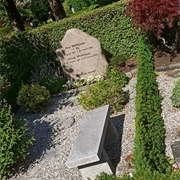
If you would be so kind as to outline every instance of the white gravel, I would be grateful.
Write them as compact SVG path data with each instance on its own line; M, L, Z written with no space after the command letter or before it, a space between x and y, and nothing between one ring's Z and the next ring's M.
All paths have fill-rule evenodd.
M17 171L14 176L9 179L14 180L78 180L82 178L77 168L69 169L65 166L66 160L77 134L80 122L85 112L82 107L78 104L77 99L78 95L75 93L73 94L66 94L58 97L52 98L46 111L40 114L32 115L25 113L21 108L17 114L17 117L24 117L28 119L29 123L30 131L34 132L34 134L37 140L29 150L30 153L22 165ZM121 113L117 114L116 117L111 117L120 133L121 139L119 150L112 148L110 156L114 157L114 161L117 163L116 174L118 176L134 171L130 160L133 153L135 132L135 95L136 77L133 77L125 88L130 94L130 100ZM173 157L170 145L171 146L178 138L176 132L176 127L180 125L180 111L172 107L170 97L172 93L173 84L175 79L169 76L164 73L160 73L160 75L156 77L159 84L159 89L163 97L162 106L163 111L162 114L164 120L166 131L166 153L169 157Z

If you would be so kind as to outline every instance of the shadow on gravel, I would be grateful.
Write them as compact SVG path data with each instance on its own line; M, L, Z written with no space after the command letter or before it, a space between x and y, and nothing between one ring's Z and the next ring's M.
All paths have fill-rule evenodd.
M46 113L48 114L52 114L57 111L62 109L63 108L67 106L73 107L74 105L74 101L71 101L70 98L76 96L77 96L78 92L75 91L71 93L66 92L68 93L62 93L58 95L53 95L50 102L49 102Z
M54 146L53 139L54 141L55 133L53 121L55 119L50 119L54 117L52 116L48 116L50 115L57 111L61 110L63 107L70 106L70 107L74 106L74 102L69 99L77 94L73 93L69 93L65 94L65 93L60 95L52 97L48 105L48 106L45 111L36 114L32 114L25 112L25 110L21 108L17 114L16 114L15 118L26 118L28 122L27 126L29 135L33 135L36 139L33 143L33 145L30 145L28 149L27 150L28 154L26 157L26 159L21 161L16 164L14 168L15 168L14 174L18 173L19 172L26 172L30 166L32 166L43 157L47 150L51 150L49 149Z
M29 135L33 135L34 136L36 140L32 143L34 144L32 146L31 144L27 150L28 154L25 159L20 162L15 169L15 173L21 172L25 172L28 170L29 166L33 166L33 164L37 161L42 158L46 151L47 150L48 150L53 146L52 142L54 136L52 124L51 126L49 122L42 121L39 119L43 117L36 115L33 117L32 116L25 117L28 121L28 129Z
M109 156L111 160L111 161L115 168L116 168L119 162L120 162L121 152L122 141L123 129L125 114L123 114L112 118L111 119L113 122L119 134L119 141L118 143L114 143L114 144L106 148L105 148L107 153Z

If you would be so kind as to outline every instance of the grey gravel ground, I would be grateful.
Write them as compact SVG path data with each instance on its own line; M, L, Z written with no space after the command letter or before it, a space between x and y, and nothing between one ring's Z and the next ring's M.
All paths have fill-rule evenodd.
M76 168L72 169L68 169L65 165L66 160L77 134L80 123L85 111L77 102L78 94L74 93L71 93L52 98L47 109L43 113L31 115L26 113L21 108L17 114L17 117L24 117L28 119L30 131L34 132L34 134L37 140L32 147L30 147L28 156L14 176L9 179L14 180L78 180L82 178L79 172ZM117 164L116 173L117 176L121 176L125 173L129 173L133 171L132 163L129 160L133 152L135 132L135 125L134 121L135 115L135 93L136 77L133 77L125 88L124 90L130 92L130 100L121 113L112 116L112 118L120 134L120 138L119 149L113 147L109 150L109 154L112 160ZM172 152L170 147L178 138L176 131L177 126L180 126L180 111L172 107L170 97L172 93L172 89L175 78L170 77L165 72L156 77L159 84L159 89L163 97L162 106L163 111L162 114L164 120L166 131L166 153L169 157L173 158Z

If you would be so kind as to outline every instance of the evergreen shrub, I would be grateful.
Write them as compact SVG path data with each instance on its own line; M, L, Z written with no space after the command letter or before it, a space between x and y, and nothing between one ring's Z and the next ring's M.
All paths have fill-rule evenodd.
M33 136L28 136L27 132L28 130L26 126L26 120L24 119L15 119L14 116L11 111L11 107L7 104L7 102L3 100L4 101L0 101L0 179L2 179L4 175L8 175L11 173L11 169L14 164L20 159L25 158L26 154L26 150L29 145L35 140Z
M165 130L163 120L161 116L161 97L159 94L158 85L156 81L156 76L154 72L153 58L151 50L144 37L140 36L139 40L138 53L138 71L136 91L137 92L136 99L136 117L135 121L136 127L135 148L134 153L134 164L136 172L142 174L142 172L148 170L153 172L156 171L160 173L166 173L170 171L170 166L165 155Z
M172 102L172 105L178 108L180 107L180 78L178 78L175 82L174 88L173 89L171 98Z
M34 113L36 113L42 111L46 106L50 98L50 92L43 86L38 85L40 84L34 84L36 83L29 85L25 85L23 84L18 94L17 100L17 104L25 108L27 112Z

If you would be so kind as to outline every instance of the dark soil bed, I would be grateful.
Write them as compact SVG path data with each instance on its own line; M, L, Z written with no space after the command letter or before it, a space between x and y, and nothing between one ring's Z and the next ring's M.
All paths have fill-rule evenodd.
M168 66L172 64L180 63L180 54L176 54L176 57L175 55L172 59L170 54L162 51L157 51L155 52L154 53L154 62L155 68L164 67ZM123 72L125 73L137 68L137 58L132 58L130 59L124 63L120 64L117 68Z

